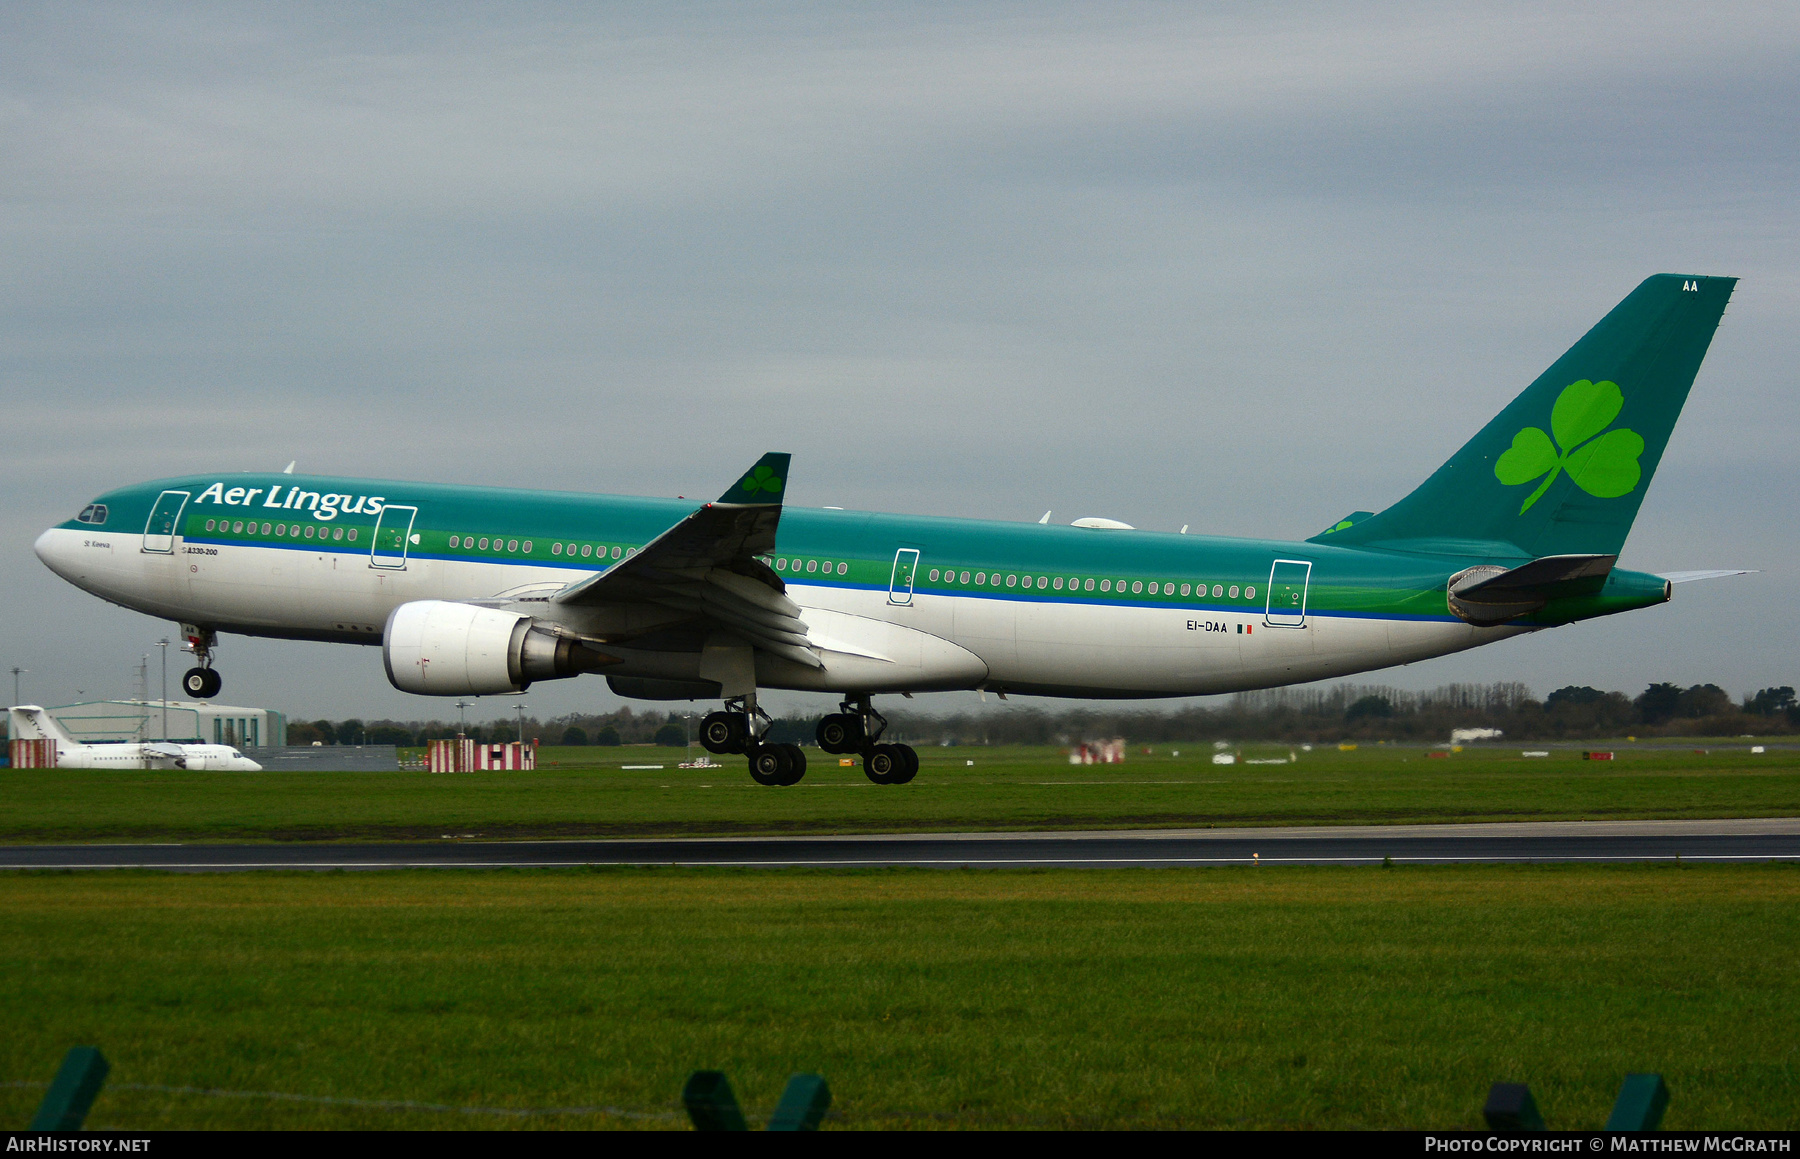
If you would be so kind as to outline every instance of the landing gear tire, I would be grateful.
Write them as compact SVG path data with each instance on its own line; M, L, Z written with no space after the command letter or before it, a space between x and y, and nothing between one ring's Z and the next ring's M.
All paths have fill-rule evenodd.
M794 772L794 763L786 745L776 744L755 745L748 753L749 772L753 780L760 785L777 786L794 783L788 778L798 779ZM805 771L802 764L801 775Z
M785 779L780 784L790 786L799 783L806 771L807 760L804 751L799 744L788 743L778 746L786 751L789 762L789 770Z
M709 752L719 755L744 752L748 751L748 722L745 714L721 711L709 714L703 719L700 730L700 742ZM753 766L755 756L751 753Z
M917 774L919 767L919 759L915 750L910 746L901 743L890 746L898 752L902 758L903 767L890 776L888 784L904 784L910 782Z
M878 744L870 748L864 755L864 773L872 783L879 785L899 783L896 776L904 776L907 765L900 751L904 746L888 744Z
M196 667L189 670L183 675L182 688L189 697L195 699L208 699L218 694L222 686L222 679L217 672L209 668Z
M862 723L859 717L846 713L833 713L822 718L817 728L816 737L820 748L827 753L837 755L861 752L865 739Z

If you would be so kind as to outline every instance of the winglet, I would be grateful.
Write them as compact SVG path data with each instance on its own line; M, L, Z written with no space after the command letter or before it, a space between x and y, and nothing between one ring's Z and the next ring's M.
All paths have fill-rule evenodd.
M770 452L761 457L753 467L736 481L718 500L718 504L769 506L780 506L786 485L791 457L790 453Z

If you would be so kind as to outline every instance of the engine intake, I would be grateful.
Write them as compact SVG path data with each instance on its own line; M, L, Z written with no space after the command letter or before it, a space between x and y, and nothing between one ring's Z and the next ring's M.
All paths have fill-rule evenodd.
M384 629L383 656L390 682L401 691L427 695L505 694L525 691L533 681L564 678L599 670L619 660L562 636L520 613L462 603L430 600L405 603L392 612Z

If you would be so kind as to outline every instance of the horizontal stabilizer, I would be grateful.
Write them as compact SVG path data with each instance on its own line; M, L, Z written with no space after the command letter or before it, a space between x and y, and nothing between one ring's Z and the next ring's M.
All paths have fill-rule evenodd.
M1450 610L1463 620L1479 625L1496 625L1543 608L1551 599L1596 593L1603 586L1617 559L1616 554L1546 556L1508 570L1488 565L1471 568L1451 578L1446 588Z
M1458 590L1457 596L1465 601L1484 602L1513 599L1524 594L1547 596L1584 593L1599 588L1599 582L1583 585L1581 593L1563 590L1581 580L1602 581L1616 563L1617 555L1565 555L1543 557Z
M1728 569L1726 570L1708 570L1676 571L1664 573L1656 573L1659 577L1673 584L1677 584L1702 580L1755 574L1755 569Z

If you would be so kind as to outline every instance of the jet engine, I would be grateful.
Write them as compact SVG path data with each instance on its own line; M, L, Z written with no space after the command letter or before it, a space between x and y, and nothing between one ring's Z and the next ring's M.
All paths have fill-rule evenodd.
M570 677L618 662L617 658L601 653L520 613L463 603L430 600L405 603L392 612L384 629L383 654L390 682L401 691L429 695L505 694L524 691L534 681Z

